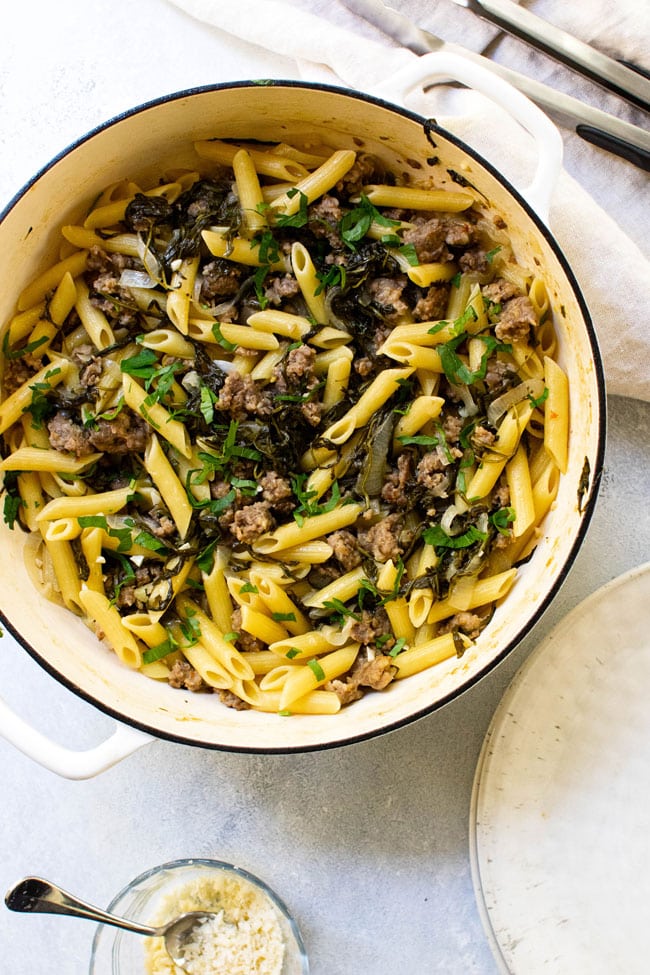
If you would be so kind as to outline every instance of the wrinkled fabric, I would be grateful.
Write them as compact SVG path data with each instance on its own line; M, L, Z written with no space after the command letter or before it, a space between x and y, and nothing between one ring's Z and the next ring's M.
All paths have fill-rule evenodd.
M646 229L650 213L650 181L647 173L612 155L583 142L574 132L561 128L564 144L564 165L552 199L549 224L582 289L598 336L609 393L650 400L650 329L647 322L647 290L650 279L650 248ZM192 17L240 39L295 60L295 78L332 83L370 92L418 57L366 23L336 0L171 0ZM425 4L423 0L406 0L393 4L422 27L524 73L646 128L648 116L602 89L447 0ZM435 118L494 164L518 189L527 186L534 170L536 155L530 136L501 109L477 92L439 87L409 94L405 102L410 109ZM533 0L527 8L613 56L624 57L650 69L650 9L644 0L625 0L614 5L601 2L570 6L558 0ZM255 65L251 62L251 77L255 77Z

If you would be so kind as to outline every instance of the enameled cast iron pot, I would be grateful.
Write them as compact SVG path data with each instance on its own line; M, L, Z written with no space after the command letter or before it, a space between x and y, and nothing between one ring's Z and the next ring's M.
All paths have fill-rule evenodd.
M123 177L155 176L164 166L183 164L193 140L213 137L291 141L315 134L333 146L368 150L385 159L393 169L426 181L434 152L441 170L462 174L505 216L519 262L541 268L557 315L561 364L568 373L572 397L569 466L555 505L545 521L543 539L491 623L463 658L400 682L383 693L371 693L334 716L281 716L226 708L210 695L194 695L169 688L124 667L76 617L37 594L23 565L24 533L1 528L0 606L6 626L27 651L59 682L117 719L115 734L100 746L81 753L64 750L31 729L0 701L0 732L22 750L59 774L80 779L97 773L155 737L208 747L247 752L292 752L336 746L395 729L457 697L501 661L531 629L558 590L582 543L595 501L604 447L604 384L596 342L586 306L569 267L543 219L560 165L561 143L557 130L534 106L507 85L464 61L437 54L421 58L384 88L384 99L335 88L294 82L236 83L182 92L135 109L97 129L58 156L11 202L0 222L0 324L11 318L17 294L38 272L56 259L57 228L76 221L104 186ZM448 133L434 128L435 151L425 131L423 118L393 104L407 90L442 77L455 77L495 98L534 136L540 156L533 184L521 195L485 160Z

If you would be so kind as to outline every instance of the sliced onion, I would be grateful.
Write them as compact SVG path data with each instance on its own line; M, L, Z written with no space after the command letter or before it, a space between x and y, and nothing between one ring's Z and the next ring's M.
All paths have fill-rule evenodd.
M128 288L132 287L150 290L156 287L156 283L146 271L141 271L127 268L122 271L119 281L119 286Z
M357 490L362 492L370 498L374 498L378 496L384 484L388 453L392 442L395 423L395 415L391 412L379 423L365 456L365 460L357 480Z
M464 385L454 385L454 389L463 401L463 406L459 408L459 414L464 417L468 417L476 415L478 412L478 407L474 401L468 386Z
M452 529L453 521L460 512L459 511L455 504L451 504L446 509L442 516L440 524L441 527L450 538L454 533Z
M214 359L213 362L215 364L225 373L232 373L237 371L237 365L231 361Z
M508 409L529 397L537 399L544 393L544 383L541 379L531 378L523 381L518 385L509 389L491 402L487 409L487 420L493 427Z
M164 284L162 270L160 263L154 254L147 246L145 242L142 238L138 237L136 244L137 251L145 270L153 281Z

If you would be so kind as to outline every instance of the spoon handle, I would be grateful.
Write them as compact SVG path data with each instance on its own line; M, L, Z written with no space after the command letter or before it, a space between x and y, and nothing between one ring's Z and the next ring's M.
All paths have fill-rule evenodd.
M111 914L87 903L46 880L36 877L28 877L18 883L5 895L5 904L10 910L18 912L59 914L84 918L145 935L155 936L161 933L158 928L148 926Z

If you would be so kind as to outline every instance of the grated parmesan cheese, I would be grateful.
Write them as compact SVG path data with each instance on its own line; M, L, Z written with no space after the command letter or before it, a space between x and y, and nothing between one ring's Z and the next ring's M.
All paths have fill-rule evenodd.
M225 874L184 883L161 902L159 914L151 923L162 923L186 911L203 910L214 912L216 917L196 926L185 948L185 970L193 975L220 975L226 971L229 975L281 975L285 946L277 910L265 894L243 878ZM162 938L148 939L146 955L146 975L184 975L169 957Z

